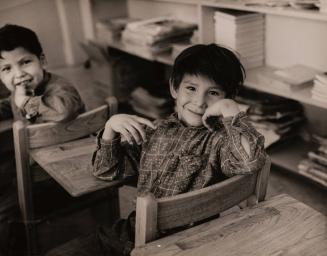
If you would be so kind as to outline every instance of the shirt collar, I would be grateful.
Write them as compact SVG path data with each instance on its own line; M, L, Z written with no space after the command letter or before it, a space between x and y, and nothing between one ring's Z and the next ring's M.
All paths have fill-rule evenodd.
M40 95L44 94L44 92L46 85L49 81L51 78L51 74L48 72L44 70L43 73L44 71L44 77L42 81L37 87L35 90L35 95Z
M188 126L183 123L178 117L178 116L177 112L173 112L168 118L164 120L164 124L165 123L170 126L178 126L190 129L193 129L198 130L207 129L206 127L202 125L203 126L192 127L194 126Z

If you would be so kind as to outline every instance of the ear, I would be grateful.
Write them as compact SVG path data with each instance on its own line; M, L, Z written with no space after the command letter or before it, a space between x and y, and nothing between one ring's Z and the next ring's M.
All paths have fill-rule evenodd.
M178 92L177 91L174 87L171 80L169 80L170 92L173 98L176 99L177 97Z
M43 52L40 56L40 59L39 57L42 67L45 67L47 65L47 61L45 56Z

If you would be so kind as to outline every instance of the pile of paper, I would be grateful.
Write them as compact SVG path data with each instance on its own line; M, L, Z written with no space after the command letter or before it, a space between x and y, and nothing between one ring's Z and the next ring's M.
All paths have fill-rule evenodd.
M302 160L299 164L298 167L299 172L304 175L309 177L319 183L325 187L327 187L327 138L315 135L313 136L314 140L318 143L318 148L317 150L308 152L307 158Z
M145 53L143 54L156 54L161 52L171 50L171 43L183 41L189 41L194 31L197 27L197 25L192 23L187 23L183 21L178 20L171 17L159 17L157 18L147 19L145 20L133 22L128 23L122 33L122 41L127 47L140 51Z
M120 40L121 38L121 34L127 23L134 21L136 21L136 19L125 17L119 17L121 18L116 18L104 19L100 20L95 23L95 29L96 37L98 42L104 44L111 44L116 42Z
M322 74L320 75L316 75L314 80L314 84L312 90L311 89L312 97L313 99L318 101L326 103L326 107L327 105L327 76L326 74Z
M277 96L272 95L250 89L243 88L239 95L235 99L247 113L252 124L261 134L265 136L265 148L279 141L295 136L298 132L305 119L303 113L302 106L296 101Z
M234 10L226 10L222 11L216 11L214 16L215 20L215 42L228 47L240 54L241 61L245 68L248 69L262 66L264 63L264 45L265 23L264 15L260 13L256 13Z
M301 64L298 64L283 68L273 68L269 67L265 68L262 72L258 72L257 77L259 83L264 85L278 90L282 92L289 93L303 89L309 87L313 85L313 81L316 75L321 73L321 72L313 68Z
M319 4L319 0L289 0L290 4L293 8L300 9L313 9L317 8L317 4Z

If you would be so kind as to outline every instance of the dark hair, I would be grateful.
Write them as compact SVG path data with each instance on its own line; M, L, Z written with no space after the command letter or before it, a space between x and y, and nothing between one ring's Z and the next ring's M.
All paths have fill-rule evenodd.
M176 58L173 67L170 81L175 89L178 89L185 74L194 75L200 75L212 80L224 90L227 98L234 98L240 88L243 84L245 77L245 69L238 58L231 50L216 44L211 44L207 45L201 44L197 44L183 50Z
M0 28L0 55L2 51L11 51L19 47L23 48L29 52L36 55L39 59L43 52L42 47L37 36L35 32L27 28L17 25L7 24Z

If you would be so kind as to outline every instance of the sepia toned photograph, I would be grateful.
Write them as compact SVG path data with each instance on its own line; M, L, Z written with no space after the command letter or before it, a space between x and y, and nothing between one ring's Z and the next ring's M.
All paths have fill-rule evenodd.
M0 0L0 256L270 256L324 256L327 251L327 0Z

